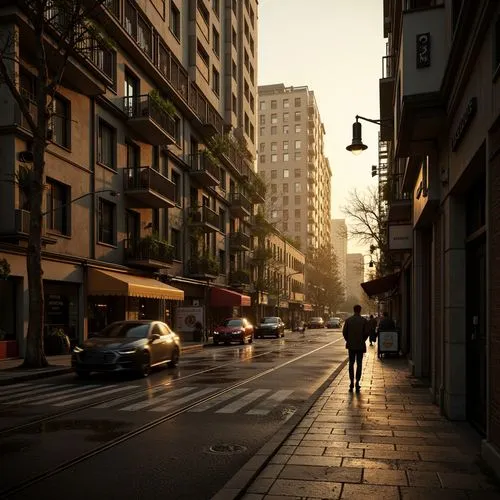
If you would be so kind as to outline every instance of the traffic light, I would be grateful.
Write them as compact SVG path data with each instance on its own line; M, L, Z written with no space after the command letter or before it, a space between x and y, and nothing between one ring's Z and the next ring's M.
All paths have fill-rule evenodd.
M372 177L374 177L378 174L377 170L377 166L376 165L372 165Z

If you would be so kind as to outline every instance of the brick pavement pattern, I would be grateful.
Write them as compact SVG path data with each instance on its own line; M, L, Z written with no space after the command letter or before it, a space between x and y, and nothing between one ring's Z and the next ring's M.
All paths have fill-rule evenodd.
M279 450L246 490L243 500L316 499L451 500L472 499L500 499L500 485L484 466L480 458L480 437L468 424L450 421L441 415L437 406L432 403L429 389L408 374L407 360L395 358L376 359L376 347L372 347L364 358L364 368L360 394L348 392L349 380L346 367L317 401Z

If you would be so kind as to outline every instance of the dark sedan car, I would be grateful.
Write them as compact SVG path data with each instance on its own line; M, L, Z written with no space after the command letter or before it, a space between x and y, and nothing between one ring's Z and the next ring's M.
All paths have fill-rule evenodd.
M93 372L135 371L142 376L148 376L152 367L167 364L174 366L178 363L181 351L180 338L164 322L148 320L129 320L114 322L73 350L72 357L72 366L79 377L87 377Z
M236 341L242 344L246 341L251 344L253 340L254 330L253 325L245 318L230 318L225 320L218 326L216 328L213 333L213 343L216 345L222 342L228 344Z
M337 329L341 327L342 323L342 321L340 317L332 317L328 319L326 323L326 328L335 328Z
M262 317L259 324L255 327L255 337L258 338L263 337L267 335L271 335L277 338L285 336L285 325L280 317Z
M308 323L308 328L311 329L315 329L324 328L325 326L323 318L319 317L311 317Z

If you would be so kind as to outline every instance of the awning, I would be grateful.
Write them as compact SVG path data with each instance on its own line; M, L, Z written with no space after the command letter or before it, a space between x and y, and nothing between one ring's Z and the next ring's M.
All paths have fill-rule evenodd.
M361 286L365 292L369 297L381 295L392 291L399 286L400 273L394 273L380 278L361 283Z
M240 293L223 288L213 287L215 288L211 288L210 301L210 305L216 307L228 307L241 306L246 307L251 306L251 297Z
M148 298L176 300L180 301L184 300L184 292L181 290L154 279L116 272L101 270L90 268L88 279L88 295L99 295L128 296Z
M313 309L312 305L308 303L304 303L303 306L303 310L306 311L312 311Z

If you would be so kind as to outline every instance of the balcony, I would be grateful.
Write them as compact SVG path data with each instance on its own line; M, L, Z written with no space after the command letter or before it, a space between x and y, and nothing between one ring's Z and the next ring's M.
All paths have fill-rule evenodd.
M173 262L174 252L174 247L163 241L149 237L138 239L128 239L124 240L125 258L127 265L134 267L140 267L157 269L170 267Z
M446 116L446 110L440 94L449 54L449 46L446 27L447 23L445 7L442 5L437 7L416 9L403 12L401 44L399 48L400 59L398 83L396 90L394 111L396 140L396 157L404 157L425 153L429 146L440 135Z
M229 234L230 249L233 251L249 251L251 244L251 240L250 236L241 231L237 231Z
M196 181L200 186L207 187L218 186L220 183L220 168L215 158L211 154L204 152L197 153L187 156L186 161L190 167L189 173L190 173L192 179Z
M220 231L220 218L218 214L207 206L200 207L193 207L189 208L189 215L188 224L192 227L196 227L200 229L205 232L209 232Z
M19 209L14 209L14 219L10 221L13 222L14 226L9 228L5 225L6 219L1 226L5 228L0 235L0 241L16 242L27 241L29 237L30 227L30 211ZM43 221L42 224L42 238L41 236L42 245L57 243L57 238L48 235L47 236Z
M317 183L316 175L314 173L310 172L308 172L307 176L307 180L310 185L316 185Z
M317 167L316 162L311 160L308 160L307 166L309 171L313 172L316 171Z
M250 201L241 193L230 193L230 210L233 215L237 217L247 217L251 215L251 208L252 206Z
M128 125L139 137L147 143L158 146L172 144L176 143L176 126L175 121L171 115L164 110L158 102L149 95L140 95L142 96L127 97L121 98L121 108L128 117Z
M379 81L379 91L380 117L383 122L381 125L381 140L393 140L393 126L388 124L393 118L394 114L394 90L397 58L393 55L389 55L382 58L382 77Z
M213 258L208 256L197 256L192 258L188 262L187 269L187 273L190 277L194 278L203 279L215 279L219 274L219 265L217 261Z
M124 168L123 176L124 182L124 193L129 197L129 208L171 208L175 206L176 202L176 187L173 182L152 168L148 166L147 167L129 168Z

